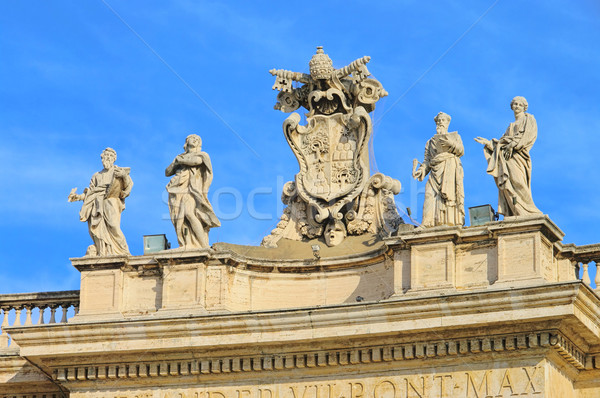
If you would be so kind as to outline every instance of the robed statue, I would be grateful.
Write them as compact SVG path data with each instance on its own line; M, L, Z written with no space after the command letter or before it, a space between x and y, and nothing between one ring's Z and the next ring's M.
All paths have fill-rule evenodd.
M121 213L125 208L125 198L129 196L133 183L129 175L130 168L117 167L114 163L118 154L111 148L106 148L101 155L103 169L93 175L88 188L81 194L76 193L77 188L73 188L68 197L68 202L84 201L80 212L80 221L88 221L89 232L94 244L88 248L86 255L96 255L100 256L115 255L129 255L129 250L126 240L120 228Z
M447 132L452 117L445 113L441 112L433 118L436 124L436 133L426 144L423 164L419 164L416 158L413 162L413 177L421 181L429 174L425 190L425 198L423 208L423 214L422 227L428 227L443 225L464 225L465 217L464 204L463 169L460 158L465 153L461 138L457 132Z
M503 136L499 139L489 140L479 136L474 140L484 145L484 154L488 163L487 173L493 176L499 191L498 212L505 216L518 216L541 213L532 200L531 185L532 164L529 152L537 137L537 125L534 116L525 112L528 108L527 99L518 95L511 100L511 108L514 113L515 121L510 123Z
M171 164L166 168L165 173L166 177L173 176L166 188L169 195L168 201L171 220L174 225L180 248L186 249L209 248L208 234L211 227L220 227L220 222L216 216L208 199L208 191L213 179L212 165L208 154L201 151L202 140L199 135L193 134L187 137L184 147L184 153L177 155Z

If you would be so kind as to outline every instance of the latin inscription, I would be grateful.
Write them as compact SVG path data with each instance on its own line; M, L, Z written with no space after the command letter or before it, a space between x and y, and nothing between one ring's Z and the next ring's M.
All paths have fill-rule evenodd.
M71 398L453 398L457 397L468 398L500 398L516 396L525 397L541 397L543 392L543 369L538 366L515 368L457 372L441 374L373 377L367 377L361 380L306 383L274 384L242 387L162 389L113 393L71 393Z

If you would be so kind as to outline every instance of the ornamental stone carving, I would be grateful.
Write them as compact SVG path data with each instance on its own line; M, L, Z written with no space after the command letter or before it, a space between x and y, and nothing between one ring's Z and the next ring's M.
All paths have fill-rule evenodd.
M417 159L413 159L413 177L421 182L429 174L425 191L422 226L427 227L442 225L464 225L465 218L464 203L463 170L460 158L464 153L464 148L460 135L456 132L448 132L451 116L441 111L434 119L436 126L436 134L426 143L423 163L419 164Z
M488 163L487 173L493 176L499 191L498 212L506 216L518 216L542 213L534 204L531 191L531 182L532 164L529 152L537 137L537 125L534 116L525 112L528 108L527 100L523 97L517 95L511 102L511 108L514 113L515 121L510 123L503 136L499 139L489 140L479 136L474 140L484 145L484 154Z
M287 206L278 225L271 234L263 239L263 246L276 247L278 239L306 240L322 237L328 246L340 244L346 235L360 235L366 233L389 235L403 222L395 209L394 196L400 192L400 182L382 174L370 175L369 166L368 141L372 133L372 121L369 115L378 100L387 95L380 82L370 77L366 66L371 57L363 57L340 69L333 69L331 58L319 47L309 63L310 75L278 69L269 71L276 79L273 89L280 90L275 108L287 113L302 107L308 110L306 124L301 126L299 113L292 113L283 123L284 134L299 163L300 170L293 181L285 184L282 199ZM302 83L300 87L294 88L292 82Z
M103 169L93 175L89 187L84 189L82 194L76 194L77 188L73 188L68 197L68 202L84 201L80 212L80 221L88 221L89 232L94 244L88 247L86 255L106 256L111 255L129 255L129 249L125 238L120 228L121 213L125 208L125 198L129 196L133 183L129 175L130 168L119 167L114 164L117 156L116 151L111 148L106 148L101 155Z
M166 188L169 195L169 208L171 219L175 229L180 249L196 249L209 247L208 233L210 228L219 227L220 222L214 212L208 198L208 191L213 178L212 166L209 155L201 150L202 141L199 135L191 134L186 139L184 147L184 153L177 155L171 164L165 169L165 176L172 177Z

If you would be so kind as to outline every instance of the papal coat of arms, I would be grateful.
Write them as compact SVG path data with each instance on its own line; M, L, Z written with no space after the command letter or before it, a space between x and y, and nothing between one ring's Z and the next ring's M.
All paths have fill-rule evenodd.
M393 195L400 192L400 182L380 173L370 176L368 144L372 131L371 112L380 98L387 95L380 82L370 77L370 73L366 67L371 57L363 57L340 69L333 68L331 59L319 47L309 63L310 74L298 73L285 70L270 70L276 79L273 89L280 90L275 108L285 112L291 112L301 107L307 109L306 125L300 125L301 116L293 112L283 123L284 134L298 161L300 169L294 180L285 184L282 199L287 206L276 229L262 241L264 246L275 247L279 239L307 240L322 236L330 247L340 243L347 234L358 235L368 233L388 235L394 231L402 221L396 210ZM303 83L300 87L294 87L293 82Z

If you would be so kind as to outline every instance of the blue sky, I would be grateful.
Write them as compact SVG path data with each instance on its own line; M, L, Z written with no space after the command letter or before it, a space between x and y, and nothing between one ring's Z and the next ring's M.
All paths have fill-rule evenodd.
M410 206L419 221L425 185L411 179L412 158L422 159L425 142L435 131L433 118L440 110L452 115L451 131L458 130L466 147L464 155L466 207L489 203L497 207L497 190L474 136L499 137L513 117L508 103L516 95L526 96L539 125L538 138L533 150L533 193L536 204L566 233L565 242L594 243L600 241L600 180L596 158L600 144L600 94L600 3L594 0L565 1L412 1L288 3L283 2L101 1L52 1L0 2L0 187L0 293L78 289L79 273L70 265L69 257L81 257L91 242L86 225L78 220L80 203L66 203L71 187L86 188L93 173L101 169L100 152L109 145L118 152L117 165L130 167L135 185L122 217L122 227L133 255L142 254L142 235L164 233L177 245L166 202L164 169L180 151L187 134L198 133L211 157L215 175L210 194L223 226L211 231L210 240L255 245L274 227L280 212L281 183L292 179L299 167L281 132L286 114L273 110L275 98L271 68L308 72L308 61L320 44L339 68L366 54L372 57L369 69L389 93L374 110L373 169L401 180L403 192L395 198L401 209Z

